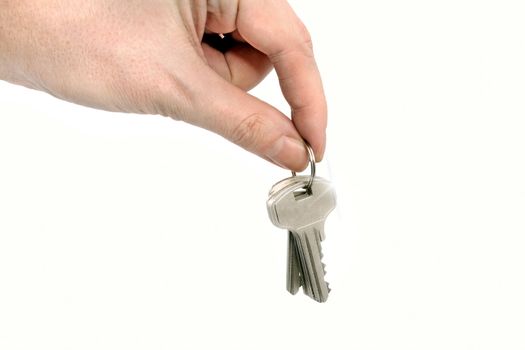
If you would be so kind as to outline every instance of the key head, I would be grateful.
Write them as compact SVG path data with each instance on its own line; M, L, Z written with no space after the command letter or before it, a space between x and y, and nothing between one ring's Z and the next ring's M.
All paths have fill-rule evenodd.
M298 231L311 226L322 226L328 215L336 207L336 196L334 190L329 181L316 177L312 185L310 193L304 191L304 187L308 182L308 180L293 182L276 194L274 194L273 200L268 205L268 210L270 218L277 227L293 231Z
M298 176L295 176L284 179L278 182L273 186L272 187L269 193L269 200L271 200L274 196L278 194L278 192L293 183L304 181L302 182L309 180L310 176L302 175Z
M286 188L293 184L301 182L305 185L309 182L310 176L295 176L282 180L277 183L271 188L267 202L267 207L269 211L270 218L273 223L277 220L273 217L274 215L274 211L270 210L277 198L281 196Z

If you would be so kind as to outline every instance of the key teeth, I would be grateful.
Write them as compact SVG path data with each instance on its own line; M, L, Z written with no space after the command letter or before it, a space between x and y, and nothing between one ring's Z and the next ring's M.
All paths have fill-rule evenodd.
M325 277L326 275L326 264L323 262L322 261L324 257L323 251L322 250L320 245L320 257L323 270L323 273ZM329 287L329 283L325 281L328 292L329 293L331 292L331 288Z
M321 263L323 267L323 271L326 276L326 266L323 261L324 255L322 250L320 246L319 249L320 247L319 251L321 262Z

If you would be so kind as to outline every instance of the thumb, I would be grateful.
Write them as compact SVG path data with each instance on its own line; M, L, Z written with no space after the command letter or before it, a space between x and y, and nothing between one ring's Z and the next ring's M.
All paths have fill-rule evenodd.
M204 64L198 69L199 75L193 79L192 85L188 87L191 91L189 95L190 101L188 109L181 112L183 120L216 133L249 151L280 166L291 170L300 171L307 166L307 154L302 137L298 133L291 120L275 108L229 83Z

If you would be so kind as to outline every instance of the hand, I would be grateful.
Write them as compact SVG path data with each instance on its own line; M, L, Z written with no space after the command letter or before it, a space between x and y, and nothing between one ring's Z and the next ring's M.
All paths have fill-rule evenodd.
M301 170L307 165L307 156L302 142L303 138L313 146L318 162L322 158L325 146L326 104L320 77L313 54L310 37L305 27L285 0L40 0L0 0L0 78L47 92L64 100L105 110L164 115L211 130L252 152L281 166L294 170ZM292 109L292 121L272 106L246 93L267 75L273 66L278 74L282 91ZM239 44L223 53L202 41L205 33L230 33Z

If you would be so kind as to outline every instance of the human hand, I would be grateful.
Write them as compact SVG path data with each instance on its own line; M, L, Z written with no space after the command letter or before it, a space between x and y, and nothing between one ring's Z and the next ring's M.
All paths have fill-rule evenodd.
M46 92L65 100L88 106L111 111L165 115L211 130L250 151L281 166L294 170L301 170L307 165L307 157L302 140L306 140L313 146L318 162L322 158L325 146L326 103L308 32L285 0L97 0L3 0L0 4L0 78ZM272 106L246 93L266 76L273 66L278 74L282 91L292 110L292 121ZM240 43L223 54L202 41L205 32L214 33L230 33Z

